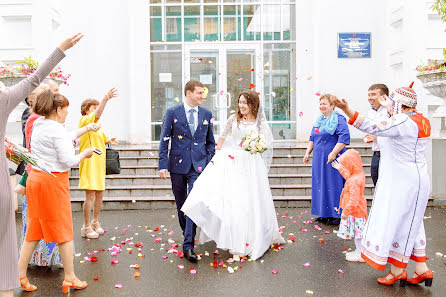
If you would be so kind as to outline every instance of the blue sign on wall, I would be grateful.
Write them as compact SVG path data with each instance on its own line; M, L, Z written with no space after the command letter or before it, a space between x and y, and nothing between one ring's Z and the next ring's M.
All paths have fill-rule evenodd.
M371 33L338 33L338 58L371 58Z

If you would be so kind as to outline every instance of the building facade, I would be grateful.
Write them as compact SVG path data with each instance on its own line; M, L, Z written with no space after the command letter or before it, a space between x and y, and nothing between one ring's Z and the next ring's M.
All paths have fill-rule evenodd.
M108 105L102 121L109 135L130 143L156 143L159 139L161 120L166 109L182 102L184 83L191 79L200 80L206 85L207 94L203 106L211 110L215 119L215 135L219 134L226 120L236 109L237 97L241 90L249 88L259 92L267 117L277 142L307 141L313 122L318 117L319 93L331 93L348 99L354 107L365 112L369 107L367 100L367 88L374 83L385 83L392 89L416 81L415 87L420 99L419 110L429 115L442 101L425 91L415 76L415 67L430 58L441 58L441 50L444 45L446 25L429 8L433 1L356 1L352 0L334 1L323 0L307 1L285 0L110 0L86 1L18 0L0 0L0 61L7 64L31 55L41 61L62 38L81 31L86 36L68 55L61 65L71 76L68 86L62 86L61 91L70 99L70 113L66 126L75 128L80 117L80 103L87 98L101 98L109 88L116 86L121 94ZM338 55L339 34L369 34L369 56L362 58L343 58ZM10 117L9 133L17 133L17 119L21 109ZM439 130L440 120L432 119L435 129ZM352 129L353 137L360 138L362 134Z

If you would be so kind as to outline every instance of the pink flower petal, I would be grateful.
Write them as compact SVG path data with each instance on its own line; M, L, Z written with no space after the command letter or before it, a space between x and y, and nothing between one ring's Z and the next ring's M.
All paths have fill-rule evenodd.
M180 269L184 269L185 268L184 265L180 264L181 265L178 265L179 270Z
M339 268L338 273L343 274L344 274L344 271L340 269Z

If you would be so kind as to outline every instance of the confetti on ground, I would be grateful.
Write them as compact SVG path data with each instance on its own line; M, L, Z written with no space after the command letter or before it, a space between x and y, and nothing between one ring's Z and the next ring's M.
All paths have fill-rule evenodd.
M306 294L313 295L313 291L309 290L306 290Z
M272 274L277 274L278 273L278 269L274 269L276 270L272 270Z
M444 255L442 253L438 252L434 254L441 257Z
M75 257L80 257L81 255L81 253L77 253L76 255L75 253Z
M234 273L234 269L232 267L228 266L227 269L230 274Z
M92 279L94 280L98 280L99 278L97 276Z
M116 288L120 289L123 288L123 285L120 283L119 283L115 285L115 289Z
M244 77L243 79L242 77L238 79L239 82L243 81Z
M340 269L339 268L338 273L343 274L344 274L344 271Z
M197 270L193 268L190 268L190 274L197 274Z
M134 272L133 277L136 278L140 277L140 272Z
M179 269L184 269L185 267L185 266L181 264L177 266Z
M311 266L310 263L306 263L301 266L305 267L310 267Z
M116 260L111 260L111 264L118 264L119 262L119 260L115 259Z

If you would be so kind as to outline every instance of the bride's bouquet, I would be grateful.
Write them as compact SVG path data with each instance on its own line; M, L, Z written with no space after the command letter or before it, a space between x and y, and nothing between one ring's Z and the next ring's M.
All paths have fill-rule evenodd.
M4 141L6 156L7 159L19 165L23 161L37 168L42 171L47 173L55 177L48 168L48 165L42 160L35 155L30 152L25 148L14 143L5 138Z
M251 154L262 153L266 151L268 149L266 139L264 135L255 130L252 130L244 136L242 139L241 145L240 146L246 151L250 152Z

